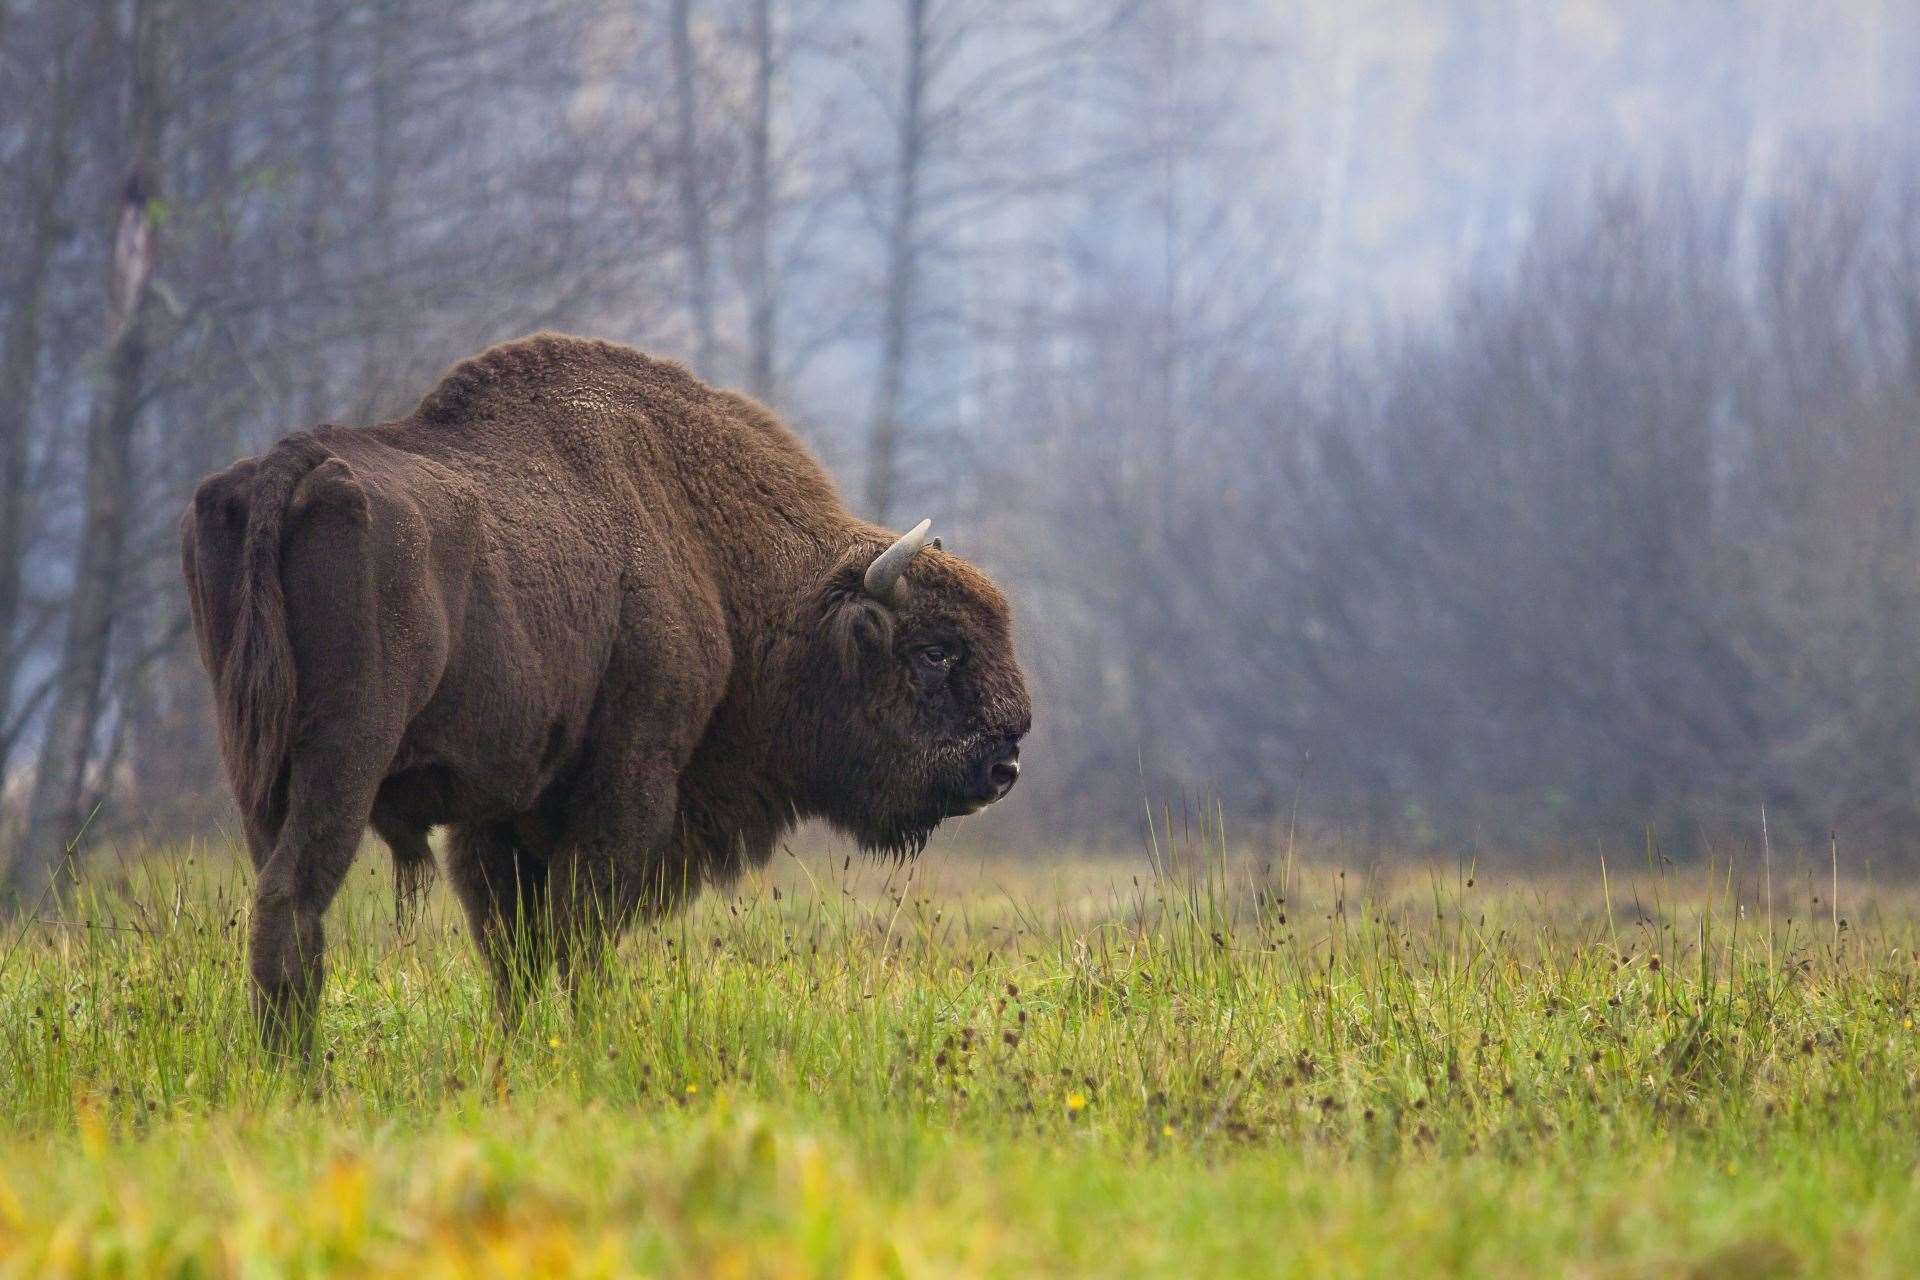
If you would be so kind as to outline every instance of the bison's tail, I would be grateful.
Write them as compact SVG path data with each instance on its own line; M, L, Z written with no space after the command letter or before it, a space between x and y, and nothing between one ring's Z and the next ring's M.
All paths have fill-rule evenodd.
M287 508L301 479L332 455L310 435L296 434L272 449L255 474L238 568L239 581L230 643L216 680L221 726L237 800L256 821L265 824L271 807L274 789L288 759L295 719L295 670L280 570L281 545Z

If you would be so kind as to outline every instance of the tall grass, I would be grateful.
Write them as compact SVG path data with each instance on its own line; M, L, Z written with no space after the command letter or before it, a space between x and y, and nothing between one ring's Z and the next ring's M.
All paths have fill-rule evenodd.
M185 850L96 878L0 942L0 1262L112 1269L76 1241L117 1238L133 1272L178 1263L213 1272L265 1257L405 1269L484 1255L490 1239L529 1268L543 1249L569 1269L708 1269L733 1256L750 1271L1091 1269L1124 1256L1143 1269L1349 1256L1356 1269L1503 1263L1604 1268L1735 1262L1896 1272L1916 1219L1916 920L1910 895L1838 883L1861 907L1848 918L1822 883L1791 910L1763 916L1727 866L1536 878L1461 867L1350 871L1303 856L1265 867L1230 857L1216 829L1170 835L1158 824L1148 859L1132 864L964 862L894 872L800 859L631 935L574 1005L553 985L507 1035L456 913L439 897L413 929L397 932L375 861L335 906L318 1065L291 1070L255 1050L244 985L245 883L225 851ZM1189 1240L1186 1254L1126 1236L1130 1219Z

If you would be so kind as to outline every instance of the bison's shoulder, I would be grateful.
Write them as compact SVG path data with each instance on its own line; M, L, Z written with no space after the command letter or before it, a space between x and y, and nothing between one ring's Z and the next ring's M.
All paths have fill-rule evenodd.
M679 363L655 358L629 346L604 340L544 332L500 343L454 365L415 410L416 419L433 422L470 420L504 408L520 408L552 403L585 394L603 397L638 392L685 398L707 392L705 387Z

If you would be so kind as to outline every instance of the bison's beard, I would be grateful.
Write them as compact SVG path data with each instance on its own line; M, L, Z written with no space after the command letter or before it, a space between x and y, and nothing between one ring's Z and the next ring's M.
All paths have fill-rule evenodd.
M941 817L886 820L868 820L847 824L847 829L864 855L877 860L886 860L898 865L916 857L922 852Z
M863 854L872 858L900 864L916 857L923 851L932 834L944 820L970 810L948 787L936 785L915 806L883 806L842 814L836 825L853 837Z
M900 864L921 854L936 828L948 818L975 812L982 806L966 793L966 753L956 750L935 761L925 771L905 776L862 767L851 768L829 791L833 801L820 807L830 824L852 837L865 856Z

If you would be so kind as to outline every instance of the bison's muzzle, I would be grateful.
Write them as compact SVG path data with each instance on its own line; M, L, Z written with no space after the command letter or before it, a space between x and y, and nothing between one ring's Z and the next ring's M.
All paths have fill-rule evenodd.
M1006 739L992 746L977 759L969 771L967 789L949 816L962 816L978 812L1002 799L1012 790L1020 775L1018 739Z

